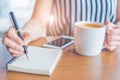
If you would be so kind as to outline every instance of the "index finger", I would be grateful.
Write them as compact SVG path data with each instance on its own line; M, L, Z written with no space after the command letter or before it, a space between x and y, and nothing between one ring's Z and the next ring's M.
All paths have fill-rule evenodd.
M15 29L14 28L10 28L6 33L6 36L12 40L16 42L20 45L23 46L23 41L19 38Z
M105 23L107 27L107 29L112 29L117 27L117 25L116 25L111 22L107 20Z

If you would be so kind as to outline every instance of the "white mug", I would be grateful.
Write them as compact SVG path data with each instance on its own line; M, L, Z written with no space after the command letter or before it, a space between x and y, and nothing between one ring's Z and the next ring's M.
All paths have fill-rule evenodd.
M102 24L95 22L81 21L80 22L76 22L75 25L74 31L75 45L75 50L78 54L88 56L94 56L100 54L101 51L103 47L105 36L105 32L106 28L104 24Z

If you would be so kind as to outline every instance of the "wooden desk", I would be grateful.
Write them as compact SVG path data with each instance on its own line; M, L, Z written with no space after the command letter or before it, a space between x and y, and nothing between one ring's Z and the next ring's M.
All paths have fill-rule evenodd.
M1 46L0 47L0 80L120 80L120 53L111 53L107 51L102 51L100 55L91 57L81 56L76 54L74 50L74 45L73 45L63 50L63 55L56 68L52 76L44 76L31 74L27 74L15 72L10 72L6 70L5 65L10 59L11 57L5 49L5 47ZM43 45L41 44L47 41L44 39L41 40L38 40L34 42L33 42L29 45L39 46Z

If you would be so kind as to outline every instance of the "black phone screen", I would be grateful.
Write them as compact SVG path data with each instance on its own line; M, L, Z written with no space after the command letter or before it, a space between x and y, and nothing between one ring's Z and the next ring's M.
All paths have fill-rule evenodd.
M61 47L70 42L74 40L69 38L59 37L61 38L58 38L52 41L47 43L49 45L51 45Z

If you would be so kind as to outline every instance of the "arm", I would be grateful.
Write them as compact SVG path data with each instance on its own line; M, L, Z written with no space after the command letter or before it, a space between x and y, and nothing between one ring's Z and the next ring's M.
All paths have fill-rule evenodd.
M34 9L33 14L30 20L28 21L23 29L23 36L25 36L24 39L28 41L26 42L25 40L25 44L27 44L31 41L38 39L39 37L46 36L46 24L49 18L51 11L53 3L53 0L36 0L35 6Z
M106 21L107 29L106 31L107 35L105 42L105 46L111 51L115 50L115 51L119 49L120 47L120 0L118 0L117 6L116 17L116 23L114 24L108 21Z
M49 17L52 7L53 0L37 0L35 5L33 15L32 14L32 19L34 19L38 22L39 22L41 26L46 26L46 23Z
M45 35L46 31L46 27L45 27L51 11L52 7L53 0L36 0L36 4L35 5L33 14L31 18L25 25L23 29L23 41L18 37L16 33L17 33L15 29L14 28L10 28L5 34L3 40L3 42L6 46L8 50L11 54L13 56L19 56L24 54L23 49L23 47L21 46L26 45L30 42L37 39L42 36Z
M120 20L120 0L118 0L117 9L116 17L117 16L116 22L119 22Z

